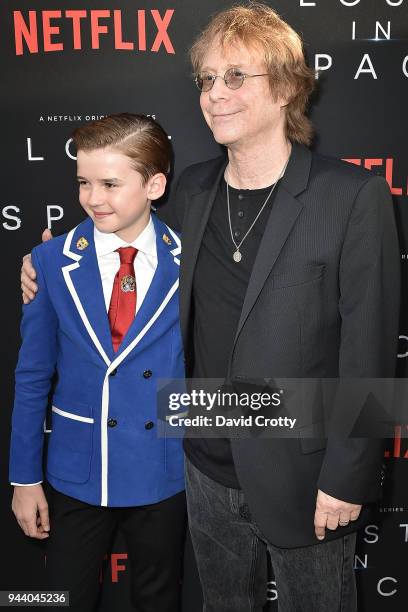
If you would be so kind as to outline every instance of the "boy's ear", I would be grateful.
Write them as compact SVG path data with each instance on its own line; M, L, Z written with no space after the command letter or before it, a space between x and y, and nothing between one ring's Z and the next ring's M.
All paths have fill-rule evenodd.
M164 194L166 187L167 180L165 175L162 173L158 173L148 179L147 188L147 196L149 200L156 200L160 198Z

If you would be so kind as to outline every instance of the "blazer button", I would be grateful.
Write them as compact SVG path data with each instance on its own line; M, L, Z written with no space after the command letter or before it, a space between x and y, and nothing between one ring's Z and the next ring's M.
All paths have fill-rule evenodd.
M114 377L117 373L117 368L115 368L115 369L111 371L109 376Z
M108 426L112 428L116 426L117 424L117 420L112 418L109 418L107 422Z
M145 423L145 429L148 430L152 429L154 427L154 423L151 421L149 421Z
M145 370L143 373L143 377L146 379L150 378L152 375L152 371L150 370Z

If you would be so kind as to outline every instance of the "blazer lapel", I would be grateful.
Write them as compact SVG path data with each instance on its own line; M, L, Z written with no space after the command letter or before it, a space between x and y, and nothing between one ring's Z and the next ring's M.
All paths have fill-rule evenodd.
M117 358L124 353L129 354L129 348L132 344L132 351L135 345L134 340L150 325L148 338L149 342L153 342L157 334L162 333L162 326L152 326L167 306L166 298L169 300L178 288L178 282L180 261L178 257L178 250L179 240L153 213L152 217L155 228L157 255L158 259L156 271L144 300L122 342L117 353ZM169 244L163 240L163 234L171 240ZM177 311L175 317L179 316Z
M73 230L68 235L64 247L64 254L76 262L63 267L62 270L67 286L83 324L95 347L108 366L114 355L112 344L110 328L106 310L100 274L95 249L93 227L93 222L89 219ZM87 246L81 250L77 246L79 238L85 239Z
M186 209L182 230L182 243L183 255L181 260L180 281L180 318L182 335L186 346L191 308L193 276L204 233L212 207L214 203L220 181L228 162L228 158L222 157L212 171L200 185L200 191L189 194L189 204Z
M306 188L309 176L311 163L311 153L305 146L293 144L292 153L284 176L281 183L278 187L275 199L265 229L254 264L248 285L235 338L234 345L242 328L278 257L303 207L302 203L296 197Z

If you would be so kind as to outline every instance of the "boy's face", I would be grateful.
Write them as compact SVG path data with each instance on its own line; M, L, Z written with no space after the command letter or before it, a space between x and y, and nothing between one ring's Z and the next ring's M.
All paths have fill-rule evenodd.
M77 159L77 177L79 185L79 201L84 210L92 219L98 230L105 233L116 233L120 238L129 243L135 240L149 222L150 212L150 202L159 198L163 195L167 181L163 174L157 174L152 177L143 186L142 177L132 166L130 158L112 148L104 148L91 151L78 150Z

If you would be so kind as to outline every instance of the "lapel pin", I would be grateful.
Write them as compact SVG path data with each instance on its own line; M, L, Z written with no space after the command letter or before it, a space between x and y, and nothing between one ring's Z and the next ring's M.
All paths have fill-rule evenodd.
M89 243L85 237L80 237L77 242L76 245L77 249L82 250L86 249L89 245Z
M169 247L172 243L171 239L166 235L168 234L163 234L162 240L166 243Z

